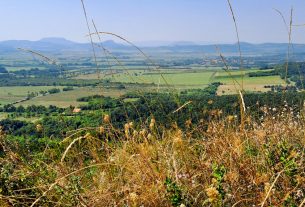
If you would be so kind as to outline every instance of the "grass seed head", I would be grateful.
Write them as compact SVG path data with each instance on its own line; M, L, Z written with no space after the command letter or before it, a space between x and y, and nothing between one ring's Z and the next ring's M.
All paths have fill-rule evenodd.
M104 123L110 123L110 116L106 114L103 118Z
M218 199L219 195L219 191L214 187L210 187L205 190L207 195L210 202L213 202Z

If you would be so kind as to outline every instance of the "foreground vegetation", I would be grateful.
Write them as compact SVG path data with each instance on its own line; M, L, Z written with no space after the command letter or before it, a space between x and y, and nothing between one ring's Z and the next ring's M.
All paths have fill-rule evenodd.
M274 109L264 109L264 118L258 122L248 116L244 126L240 126L238 120L233 116L223 116L219 114L211 114L210 120L201 120L199 124L193 124L191 120L186 121L183 128L177 126L174 121L171 127L166 128L153 118L146 120L140 125L127 121L122 129L114 127L108 114L103 116L103 121L98 127L84 128L69 132L65 139L60 140L49 138L36 140L28 139L9 139L5 132L1 132L1 149L0 200L1 206L160 206L302 206L305 201L305 165L304 154L305 138L304 129L305 119L302 113L294 117L290 107L284 107L278 113L274 114ZM43 133L44 127L38 124L35 130Z

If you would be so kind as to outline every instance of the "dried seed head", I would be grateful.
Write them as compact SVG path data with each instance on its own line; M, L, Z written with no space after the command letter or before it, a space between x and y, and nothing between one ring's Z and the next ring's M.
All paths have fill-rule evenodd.
M227 120L230 124L233 120L234 122L234 116L230 115L228 117L227 115Z
M152 130L154 128L154 124L152 123L150 123L149 128Z
M218 199L219 194L218 190L214 187L209 187L211 188L208 188L205 190L210 202L212 202Z
M146 129L142 129L139 133L141 136L145 136L147 132Z
M190 119L186 121L185 124L187 128L190 128L192 124L192 120Z
M130 127L129 123L126 123L124 126L125 132L127 129L128 131Z
M36 130L37 132L41 132L43 129L42 125L41 124L37 124L36 126Z
M224 113L223 112L222 110L217 110L217 115L220 116Z
M271 184L269 182L265 182L267 183L264 183L264 189L266 193L270 190Z
M138 131L134 130L133 133L134 138L135 137L138 136L139 132L138 134Z
M149 133L147 136L148 141L149 140L153 138L152 134Z
M87 139L92 138L91 134L89 133L88 133L83 137Z
M110 121L110 116L109 115L105 115L103 119L103 120L105 123L109 123Z
M100 126L99 129L99 133L102 134L105 132L105 128L102 126Z
M133 122L130 122L129 124L129 128L133 128L134 125Z
M150 123L149 127L152 131L153 127L154 129L155 123L156 122L154 118L152 118Z
M129 194L130 200L132 200L134 203L138 197L139 196L135 193L133 192Z

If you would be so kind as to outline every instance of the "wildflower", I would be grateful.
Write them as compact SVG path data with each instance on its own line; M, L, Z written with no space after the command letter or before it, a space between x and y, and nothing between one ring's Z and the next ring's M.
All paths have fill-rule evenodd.
M213 104L213 100L209 100L208 103L209 105Z

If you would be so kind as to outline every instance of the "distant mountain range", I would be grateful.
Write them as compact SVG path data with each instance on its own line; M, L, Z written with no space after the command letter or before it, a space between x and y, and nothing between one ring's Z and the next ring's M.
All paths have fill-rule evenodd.
M38 41L20 40L9 40L0 42L0 52L4 53L7 52L13 52L17 51L17 48L21 48L28 49L36 51L45 52L63 52L68 51L83 52L87 52L91 50L91 43L79 43L64 39L65 38L44 38ZM213 53L217 53L216 46L212 44L208 44L202 45L191 42L185 41L175 42L162 46L144 46L140 47L147 51L164 52L190 52ZM241 44L241 49L244 54L283 54L287 52L288 44L286 43L274 43L254 44L243 42ZM135 50L135 48L131 46L124 44L115 42L111 40L107 40L102 43L104 47L110 50ZM217 46L222 53L238 53L238 49L237 44L219 44ZM301 53L305 54L305 44L293 44L293 53Z

